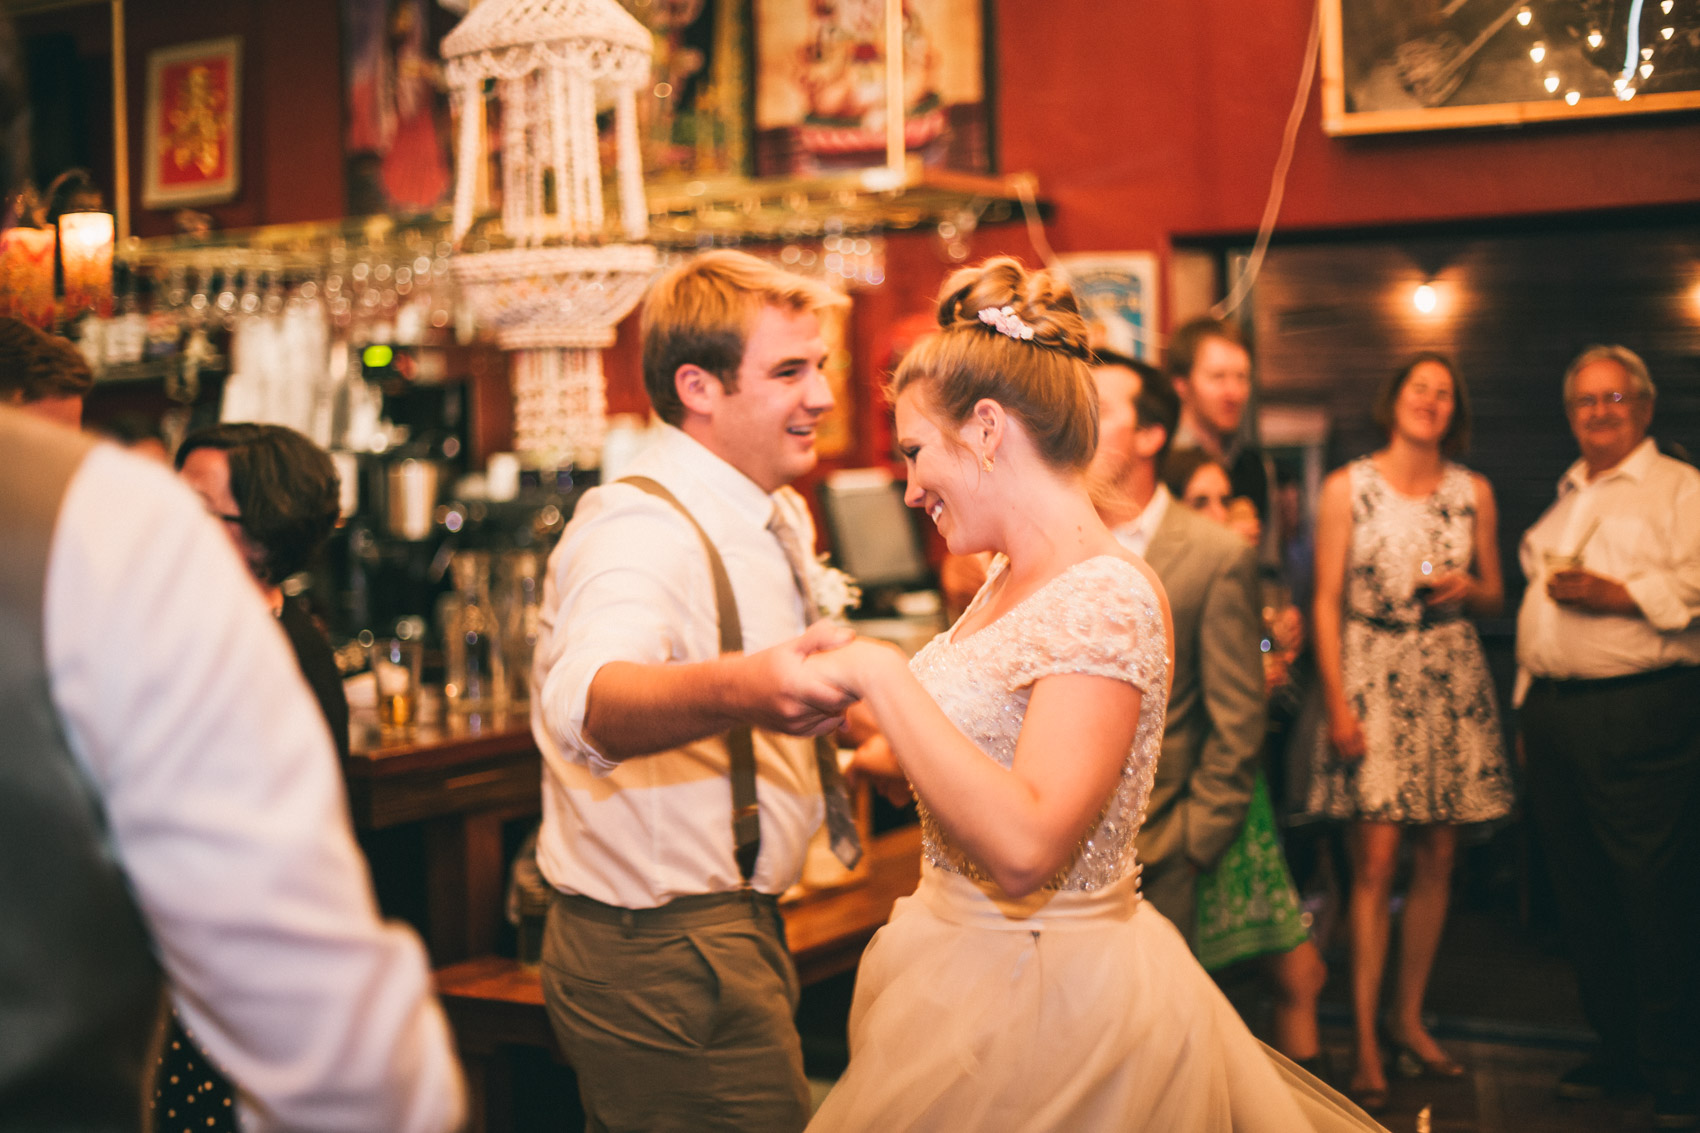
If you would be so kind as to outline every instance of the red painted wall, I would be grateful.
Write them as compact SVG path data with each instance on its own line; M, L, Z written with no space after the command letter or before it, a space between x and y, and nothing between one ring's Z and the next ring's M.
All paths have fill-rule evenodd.
M998 135L1002 168L1033 171L1057 211L1051 239L1060 251L1160 247L1171 235L1250 231L1258 224L1302 65L1312 0L1050 0L1044 5L998 0ZM1372 226L1700 201L1700 115L1651 115L1573 124L1335 139L1320 130L1319 74L1301 129L1280 221L1285 228Z
M1051 240L1061 251L1163 247L1172 236L1255 229L1300 70L1312 8L1308 0L996 0L996 133L1002 169L1034 171L1056 211ZM1700 201L1700 115L1668 115L1495 130L1334 139L1321 133L1318 94L1313 90L1298 145L1281 222L1287 228L1362 226L1615 208ZM243 189L234 203L210 208L221 228L327 218L343 211L339 0L134 0L127 6L131 112L138 123L145 105L145 56L154 48L233 33L245 37ZM139 234L166 230L170 213L139 210L140 134L131 139ZM77 19L100 24L104 8L77 9Z
M173 209L150 210L142 208L147 55L158 48L231 35L242 36L241 182L235 199L225 204L199 207L222 229L335 218L343 214L341 33L339 0L146 0L126 5L127 62L131 133L132 230L141 237L174 232Z

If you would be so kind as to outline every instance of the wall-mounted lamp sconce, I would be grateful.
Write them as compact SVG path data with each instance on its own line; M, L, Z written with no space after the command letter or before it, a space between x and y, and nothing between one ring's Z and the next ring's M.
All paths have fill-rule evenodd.
M1430 315L1437 309L1439 296L1436 289L1431 283L1425 282L1416 287L1412 292L1411 301L1416 310L1423 315Z
M73 318L84 312L91 312L102 317L110 316L112 307L112 285L115 226L112 213L92 211L62 213L58 221L60 255L63 272L63 307L68 317Z
M89 312L104 318L112 313L112 267L115 238L115 217L104 210L100 191L87 171L73 168L60 174L44 193L42 225L56 227L62 301L58 312L61 322L71 322Z
M51 330L55 319L55 269L56 231L53 227L38 228L19 225L0 233L0 314L16 317L42 330Z

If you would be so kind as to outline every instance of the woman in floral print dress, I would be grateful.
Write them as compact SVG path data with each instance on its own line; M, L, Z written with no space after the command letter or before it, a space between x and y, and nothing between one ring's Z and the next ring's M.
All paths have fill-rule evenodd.
M1458 825L1499 818L1511 809L1512 791L1492 684L1476 631L1465 614L1490 615L1502 608L1503 592L1495 535L1495 504L1488 481L1446 458L1462 450L1469 426L1464 387L1446 357L1423 353L1394 375L1377 402L1377 420L1388 430L1388 446L1333 473L1324 485L1317 532L1315 612L1316 647L1330 729L1318 744L1310 803L1322 815L1352 822L1353 877L1349 915L1353 957L1352 983L1358 1059L1350 1090L1371 1111L1386 1102L1387 1085L1376 1015L1390 932L1389 902L1399 843L1410 832L1413 870L1401 927L1400 961L1386 1031L1406 1075L1460 1076L1465 1070L1438 1046L1421 1023L1422 1000L1446 913Z

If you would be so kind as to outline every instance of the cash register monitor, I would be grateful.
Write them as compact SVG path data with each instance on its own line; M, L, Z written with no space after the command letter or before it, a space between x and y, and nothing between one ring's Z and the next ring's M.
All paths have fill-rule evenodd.
M864 591L863 613L873 613L868 600L881 591L891 594L932 587L933 580L912 511L903 504L904 484L883 468L839 470L829 474L820 487L820 502L833 546L836 565L854 577Z

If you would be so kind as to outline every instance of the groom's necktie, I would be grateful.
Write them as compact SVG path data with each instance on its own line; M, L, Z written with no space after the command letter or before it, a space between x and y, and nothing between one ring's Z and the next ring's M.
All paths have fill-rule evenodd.
M825 805L826 821L831 847L836 857L848 868L855 868L863 853L860 836L854 821L848 792L838 763L836 745L831 737L823 736L815 739L815 751ZM808 553L798 532L787 520L781 508L776 504L768 526L783 549L793 574L794 582L803 598L806 618L810 625L822 615L815 601L808 580Z

